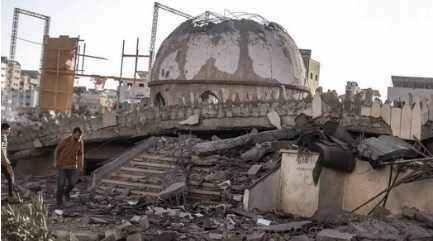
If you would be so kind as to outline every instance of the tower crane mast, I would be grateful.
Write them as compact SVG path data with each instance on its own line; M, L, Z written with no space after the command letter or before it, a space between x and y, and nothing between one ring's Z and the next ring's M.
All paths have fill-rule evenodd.
M193 18L193 16L184 12L175 9L165 5L155 2L154 4L154 8L152 26L151 39L150 43L149 56L149 69L148 67L149 72L149 76L150 76L151 68L152 68L153 60L155 52L155 45L157 32L158 22L158 17L159 9L161 9L172 13L179 16L189 19Z

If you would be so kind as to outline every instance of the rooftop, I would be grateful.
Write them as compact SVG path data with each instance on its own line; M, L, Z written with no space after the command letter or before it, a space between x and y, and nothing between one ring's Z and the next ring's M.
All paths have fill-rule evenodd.
M402 76L391 76L393 85L394 87L411 88L432 89L433 89L433 77L422 77Z

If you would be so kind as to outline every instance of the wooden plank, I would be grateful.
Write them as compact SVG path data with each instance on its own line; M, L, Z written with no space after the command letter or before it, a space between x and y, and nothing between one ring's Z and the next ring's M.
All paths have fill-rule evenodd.
M141 188L150 188L162 190L162 186L161 185L145 184L132 182L115 180L109 179L103 179L102 182L103 183L118 185L123 186L129 186Z
M121 171L138 172L140 173L151 174L162 174L166 173L164 171L156 170L145 169L137 168L125 167L120 168Z
M140 166L152 167L161 168L168 168L166 169L174 168L177 166L175 165L168 164L154 163L143 161L139 161L133 160L135 161L131 161L130 164Z

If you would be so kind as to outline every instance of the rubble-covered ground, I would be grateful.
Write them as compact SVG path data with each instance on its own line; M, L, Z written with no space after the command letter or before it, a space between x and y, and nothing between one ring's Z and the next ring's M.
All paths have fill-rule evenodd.
M244 156L250 147L232 149L224 153L213 154L199 159L190 153L193 146L204 141L192 136L181 136L179 137L160 137L156 145L147 152L168 156L175 156L183 163L178 163L188 174L188 183L200 186L204 183L217 186L224 190L228 190L229 197L220 197L219 201L210 202L208 198L190 197L172 202L145 198L130 194L127 189L114 187L108 190L102 191L97 189L91 192L87 191L89 177L82 177L73 192L71 206L67 205L61 209L55 206L56 176L17 176L17 183L26 204L32 195L41 191L49 208L49 228L62 240L125 240L129 241L150 240L170 241L179 240L294 240L302 241L313 240L327 241L336 240L418 240L433 240L433 214L424 213L412 208L405 208L400 215L393 215L383 208L378 208L369 216L360 216L345 212L322 212L310 218L284 214L277 211L268 213L242 211L241 200L233 201L245 188L277 165L279 161L279 155L271 152L258 160ZM2 208L7 204L7 182L2 178ZM254 164L264 166L256 173L247 173Z

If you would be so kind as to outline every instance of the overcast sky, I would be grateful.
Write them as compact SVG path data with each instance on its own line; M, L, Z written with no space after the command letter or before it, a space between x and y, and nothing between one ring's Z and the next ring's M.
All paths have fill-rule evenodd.
M245 12L258 13L270 21L276 22L284 26L300 48L312 49L313 58L321 62L320 85L327 89L335 89L343 94L346 81L357 81L362 88L372 87L381 90L382 96L386 96L386 87L391 84L391 75L403 75L433 77L433 0L299 0L267 1L214 0L210 1L198 0L161 0L162 3L195 16L207 10L223 13L225 9L235 12ZM2 0L1 13L1 56L9 56L9 51L13 8L17 7L51 16L50 36L62 35L79 36L87 41L87 54L106 57L110 61L86 60L86 73L113 75L119 75L122 40L126 40L127 46L126 50L133 54L136 38L140 38L140 51L146 55L149 48L153 8L153 1L134 0ZM39 68L40 46L18 40L16 58L26 70ZM37 42L42 42L43 21L21 15L18 33L18 37ZM160 10L158 30L157 45L178 25L185 19ZM126 63L126 75L132 75L134 64L132 60ZM144 61L139 63L139 69L146 69L148 64Z

